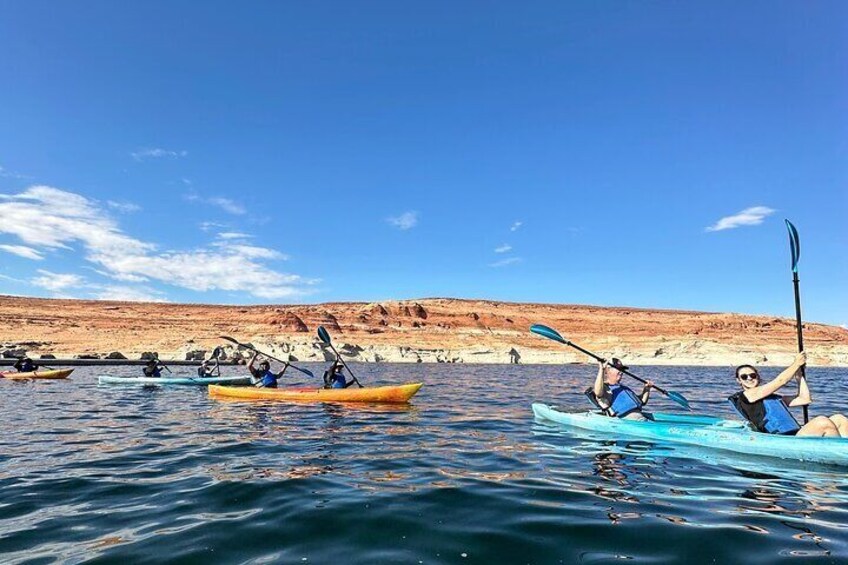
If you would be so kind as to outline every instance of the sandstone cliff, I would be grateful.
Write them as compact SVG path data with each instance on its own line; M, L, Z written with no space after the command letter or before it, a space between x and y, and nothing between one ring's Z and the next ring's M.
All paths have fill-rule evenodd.
M87 301L0 297L0 347L25 349L32 356L51 354L61 358L82 355L106 355L117 350L132 359L147 351L158 351L162 358L185 359L187 353L226 344L218 336L229 335L278 355L302 361L322 361L331 357L316 338L317 325L324 325L347 359L369 362L527 363L587 362L587 358L574 350L529 333L530 324L541 323L552 326L574 342L604 355L619 357L632 364L732 365L744 362L773 365L788 365L796 348L794 319L739 314L565 305L508 303L482 300L431 299L369 303L336 303L284 306L233 306ZM805 325L805 340L811 364L848 366L848 329L812 323Z

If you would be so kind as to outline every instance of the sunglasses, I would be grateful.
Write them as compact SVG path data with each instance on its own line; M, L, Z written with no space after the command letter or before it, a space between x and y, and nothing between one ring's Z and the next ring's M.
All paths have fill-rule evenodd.
M756 373L744 373L746 374L742 374L738 375L738 378L743 381L751 381L759 379L759 375Z

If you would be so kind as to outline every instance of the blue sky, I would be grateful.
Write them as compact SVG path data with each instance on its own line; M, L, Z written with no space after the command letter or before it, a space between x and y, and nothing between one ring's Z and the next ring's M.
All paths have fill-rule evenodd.
M802 296L807 319L848 324L848 189L848 5L843 2L570 2L494 3L400 2L216 2L3 2L0 29L0 293L221 303L315 302L444 296L794 315L785 216L800 230Z

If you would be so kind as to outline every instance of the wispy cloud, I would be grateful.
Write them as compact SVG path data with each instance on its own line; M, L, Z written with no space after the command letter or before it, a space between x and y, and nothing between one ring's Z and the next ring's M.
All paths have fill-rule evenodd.
M246 210L244 206L229 198L221 197L206 197L193 190L183 195L184 199L190 202L198 202L217 207L228 213L235 215L242 215L246 214Z
M71 288L82 286L85 282L85 278L75 274L59 273L39 269L37 272L41 275L32 279L29 282L35 286L43 288L55 293L59 293Z
M168 302L162 293L153 289L142 287L134 287L115 285L102 286L94 293L93 298L100 300L140 302Z
M714 224L705 228L705 231L710 232L721 231L729 229L733 229L744 226L752 226L759 225L763 222L765 218L773 214L776 210L763 206L755 206L743 210L739 213L721 218Z
M235 215L241 215L246 214L246 210L244 206L228 198L220 197L213 197L208 200L208 203L218 207L228 213Z
M225 240L240 239L248 239L254 237L249 234L240 232L222 232L218 233L218 237Z
M141 210L140 206L134 203L122 201L118 201L108 200L107 204L110 208L122 213L132 213L137 212Z
M33 260L41 260L45 257L40 252L33 248L20 245L4 245L0 245L0 250L25 258Z
M391 225L401 230L408 230L414 228L418 223L418 213L415 211L407 211L395 217L389 217L386 221Z
M494 252L499 254L508 252L512 250L512 246L508 244L504 244L494 249Z
M26 175L13 171L4 168L4 167L0 166L0 178L23 179L27 179L32 178Z
M495 262L490 264L490 267L498 268L516 264L522 262L522 259L518 257L510 257Z
M130 153L133 159L137 161L141 161L153 159L161 159L163 158L172 159L185 158L189 153L185 150L180 150L178 151L159 148L143 148Z
M243 245L235 241L217 241L208 246L188 251L160 251L155 244L127 235L98 203L77 194L46 186L34 186L17 195L0 195L0 232L16 236L23 243L40 253L52 249L72 249L81 246L86 261L115 280L130 282L145 280L156 281L200 292L215 290L242 292L263 299L280 299L305 294L307 287L315 282L293 274L282 273L268 266L265 261L285 259L284 255L272 249ZM37 280L41 287L58 284L46 280L44 275Z
M510 232L514 232L518 230L522 227L523 223L522 221L515 221L510 227Z

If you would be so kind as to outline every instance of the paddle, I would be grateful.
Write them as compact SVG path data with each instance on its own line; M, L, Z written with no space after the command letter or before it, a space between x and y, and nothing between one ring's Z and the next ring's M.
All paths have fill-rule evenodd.
M154 359L157 363L158 364L168 372L168 373L173 374L171 370L165 365L164 365L158 357L159 356L154 356Z
M607 362L603 358L581 347L562 337L556 330L540 324L531 325L530 331L544 337L572 347L585 354L603 363ZM682 394L672 391L667 391L655 385L653 387L659 392L663 394L687 410L692 411L688 401ZM626 370L621 370L621 372L643 383L648 381Z
M285 365L284 371L286 367L290 367L314 378L314 374L310 371L296 366L287 361L284 361L267 354L247 344L242 343L232 337L226 336L219 336L220 338L230 342L246 349L248 349Z
M331 339L327 331L323 326L319 326L318 331L318 335L322 342L329 346L336 355L338 360L340 360L342 364L347 370L350 374L354 381L360 388L364 388L347 365L344 360L332 344Z
M802 322L798 270L798 263L800 256L800 247L798 231L788 219L784 219L789 233L789 237L791 252L791 265L793 276L794 293L796 316L796 324L798 348L799 353L804 351ZM808 405L803 405L803 415L805 424L809 422ZM805 368L801 367L800 372L801 378L805 380Z

